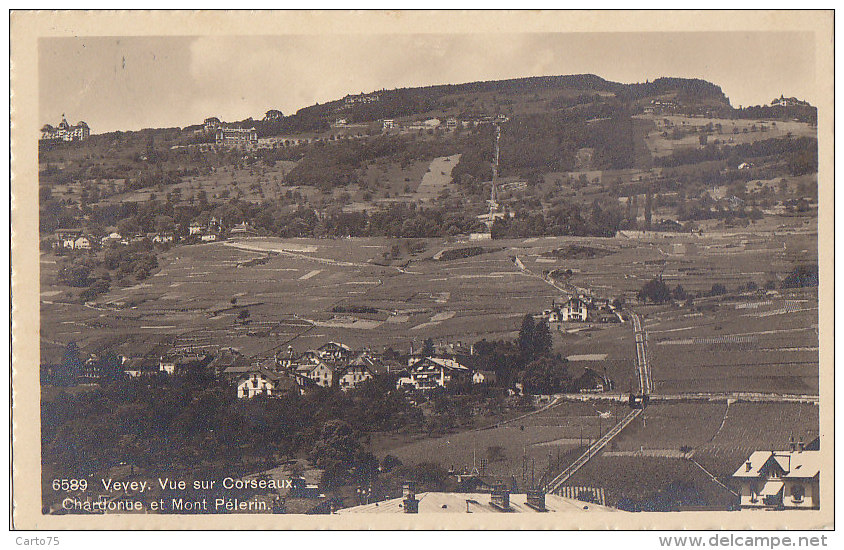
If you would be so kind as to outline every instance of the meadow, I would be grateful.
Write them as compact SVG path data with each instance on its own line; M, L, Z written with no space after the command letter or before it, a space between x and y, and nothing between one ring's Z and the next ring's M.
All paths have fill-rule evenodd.
M422 436L411 439L395 434L383 434L373 438L373 452L382 457L389 453L405 463L435 462L445 467L467 472L485 462L485 474L493 476L521 476L524 468L533 469L539 477L548 468L550 463L555 465L564 458L572 459L581 447L595 440L613 424L613 417L601 418L599 413L616 412L621 416L626 412L623 404L603 401L599 404L565 400L549 408L528 416L490 427L430 438Z

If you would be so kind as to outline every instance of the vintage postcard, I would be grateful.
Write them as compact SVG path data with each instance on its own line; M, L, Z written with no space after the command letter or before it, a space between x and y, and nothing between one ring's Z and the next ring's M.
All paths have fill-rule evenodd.
M13 528L29 529L831 529L834 515L833 426L833 15L832 11L636 12L388 12L17 11L11 13Z

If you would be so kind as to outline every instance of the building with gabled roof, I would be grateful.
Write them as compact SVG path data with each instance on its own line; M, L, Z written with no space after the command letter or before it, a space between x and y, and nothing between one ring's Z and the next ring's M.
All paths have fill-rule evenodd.
M246 222L241 223L236 225L229 230L229 234L233 237L238 236L257 236L257 232L250 224Z
M143 376L150 376L155 374L161 372L159 359L153 357L145 356L143 357L134 357L124 358L120 367L126 375L132 378L137 378Z
M321 359L314 361L310 359L306 359L301 362L297 361L294 366L294 370L297 375L308 379L315 384L319 386L328 388L332 387L334 380L335 368Z
M235 367L248 366L248 359L244 356L235 348L227 347L219 350L217 354L210 362L208 366L209 370L217 376L222 375L229 367Z
M298 392L298 386L295 380L283 373L276 372L260 367L253 367L253 368L239 376L236 381L238 398L253 398L259 396L275 397L286 394Z
M484 370L478 370L473 373L472 378L472 382L475 384L481 384L492 385L497 382L497 375L494 371Z
M375 372L369 367L365 361L357 361L336 369L335 377L338 387L343 391L347 391L355 388L367 380L374 378Z
M471 371L468 367L453 359L441 357L425 357L410 360L408 367L409 374L414 387L418 389L429 389L437 387L444 387L451 381L470 376Z
M587 321L589 317L589 309L588 304L585 300L575 297L573 297L564 304L560 309L560 319L565 322L572 321Z
M740 485L740 504L742 509L784 510L789 509L820 509L819 480L822 459L818 445L799 443L795 444L792 438L788 451L755 451L732 476Z
M316 350L322 358L337 361L345 361L351 358L354 353L350 347L341 343L332 341L322 345Z

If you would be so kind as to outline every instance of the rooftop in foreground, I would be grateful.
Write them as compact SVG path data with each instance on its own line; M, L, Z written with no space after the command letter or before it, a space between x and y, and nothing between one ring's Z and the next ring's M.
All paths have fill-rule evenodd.
M617 509L567 498L551 494L545 495L545 511L543 512L527 504L527 494L509 494L509 509L503 510L491 504L491 493L452 493L426 492L417 494L418 504L418 513L536 513L620 512ZM403 496L379 502L337 510L337 514L358 513L405 513Z

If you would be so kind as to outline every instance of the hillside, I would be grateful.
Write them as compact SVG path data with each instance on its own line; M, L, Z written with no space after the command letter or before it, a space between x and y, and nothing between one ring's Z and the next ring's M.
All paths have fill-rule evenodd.
M663 78L641 84L624 84L608 81L596 75L573 75L523 78L495 81L488 81L375 91L359 96L349 96L328 103L306 107L294 114L277 121L268 122L254 121L260 134L267 136L291 132L328 129L338 115L352 123L361 123L406 117L453 116L459 117L537 112L559 109L588 99L613 97L626 101L638 101L657 96L672 96L690 106L705 104L720 110L730 110L729 100L718 86L699 79ZM376 98L370 102L364 98Z
M177 239L187 238L191 221L208 227L210 219L222 220L221 234L244 222L260 235L288 237L379 236L414 238L461 235L487 230L496 126L501 130L497 213L493 236L587 235L610 236L623 229L695 230L702 223L746 224L768 212L808 212L817 190L817 139L810 106L785 97L785 105L734 110L719 86L699 79L662 78L640 84L620 84L592 75L568 75L387 90L348 96L268 121L247 120L223 125L257 128L258 140L247 144L214 144L216 131L198 126L100 134L81 142L48 142L40 148L41 229L47 239L58 228L81 227L98 239L117 229L120 234L175 231Z

